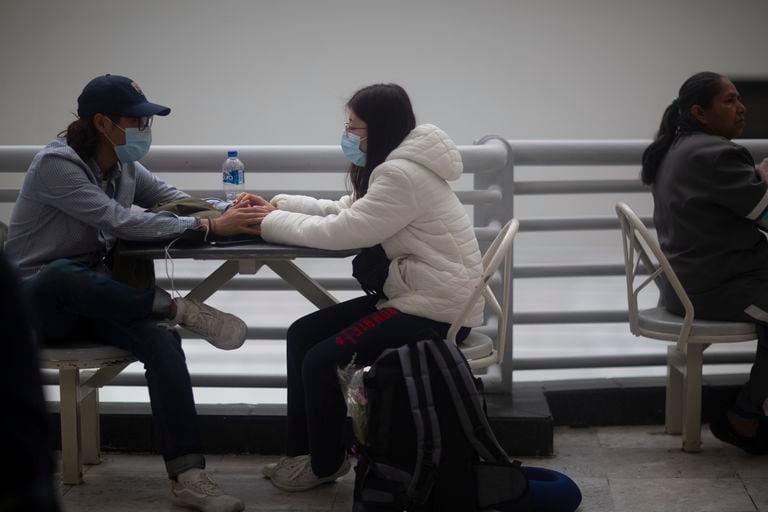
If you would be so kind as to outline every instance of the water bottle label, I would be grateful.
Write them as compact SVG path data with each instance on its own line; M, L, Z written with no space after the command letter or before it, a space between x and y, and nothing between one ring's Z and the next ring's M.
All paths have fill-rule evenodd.
M232 170L226 171L223 174L223 183L233 185L239 185L243 184L243 177L244 173L236 169Z

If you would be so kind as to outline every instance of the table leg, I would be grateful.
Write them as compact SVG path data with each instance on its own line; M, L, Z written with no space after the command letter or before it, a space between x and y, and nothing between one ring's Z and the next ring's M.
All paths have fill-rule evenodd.
M228 260L218 268L210 275L191 290L185 297L203 302L224 285L228 281L238 274L239 270L239 262L236 260Z
M313 304L319 308L323 308L331 306L339 302L337 299L291 261L287 260L272 260L265 263L270 268L284 280L290 284Z

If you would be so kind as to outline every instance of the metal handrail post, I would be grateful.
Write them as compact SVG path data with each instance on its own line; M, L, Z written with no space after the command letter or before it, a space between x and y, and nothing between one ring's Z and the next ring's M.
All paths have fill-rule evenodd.
M475 225L479 227L495 226L499 229L514 216L514 157L511 146L505 138L499 136L489 135L476 140L474 144L480 145L489 144L499 145L506 152L506 160L503 166L491 173L474 174L474 190L483 190L493 187L499 188L501 192L501 200L490 204L479 204L475 206L474 213ZM513 319L514 273L509 291L510 295L507 314L509 319L506 329L506 347L504 357L500 364L500 381L496 382L492 379L486 380L489 391L512 395L514 340L513 336L514 324ZM500 298L503 291L500 281L491 284L494 294ZM484 245L483 250L490 244L486 242L480 242Z

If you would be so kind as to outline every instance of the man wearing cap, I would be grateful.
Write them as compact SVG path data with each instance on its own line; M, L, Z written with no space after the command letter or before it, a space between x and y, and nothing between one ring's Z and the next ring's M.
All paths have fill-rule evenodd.
M243 511L243 504L238 498L224 494L202 471L205 467L190 377L177 331L159 323L183 325L217 347L229 350L243 345L247 326L238 318L192 300L171 297L160 288L140 290L112 280L103 259L117 240L164 240L175 238L188 230L206 230L221 235L257 232L252 226L259 215L251 208L227 208L228 203L215 199L206 200L223 214L214 221L131 209L134 204L144 208L190 196L159 179L138 162L149 151L153 115L167 116L171 109L149 102L135 81L118 75L102 75L88 82L78 99L78 119L33 158L11 216L6 253L26 277L23 285L39 342L51 345L70 339L89 339L128 350L144 363L153 414L174 497L183 503L206 512Z

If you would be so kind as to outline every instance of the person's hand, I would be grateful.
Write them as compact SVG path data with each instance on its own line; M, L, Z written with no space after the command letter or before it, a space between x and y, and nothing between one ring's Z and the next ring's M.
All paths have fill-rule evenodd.
M242 234L248 234L259 235L261 230L259 225L266 215L261 207L240 207L238 208L230 208L224 212L221 216L210 220L209 226L212 234L223 236L228 236Z
M278 209L268 203L266 205L253 208L258 211L258 218L257 223L260 235L261 229L261 225L263 221L269 214Z
M257 208L263 211L265 216L273 211L277 210L278 208L274 205L272 203L266 202L262 205L258 205Z
M270 203L259 195L243 192L237 196L233 202L232 206L229 208L242 208L254 206L262 206Z
M763 180L764 182L768 183L768 158L764 158L760 163L755 166L756 170Z
M266 205L262 206L251 207L247 209L254 212L251 218L252 224L250 224L249 229L254 231L248 231L249 233L253 233L259 235L261 234L261 225L263 221L272 211L276 210L276 208L268 203Z

